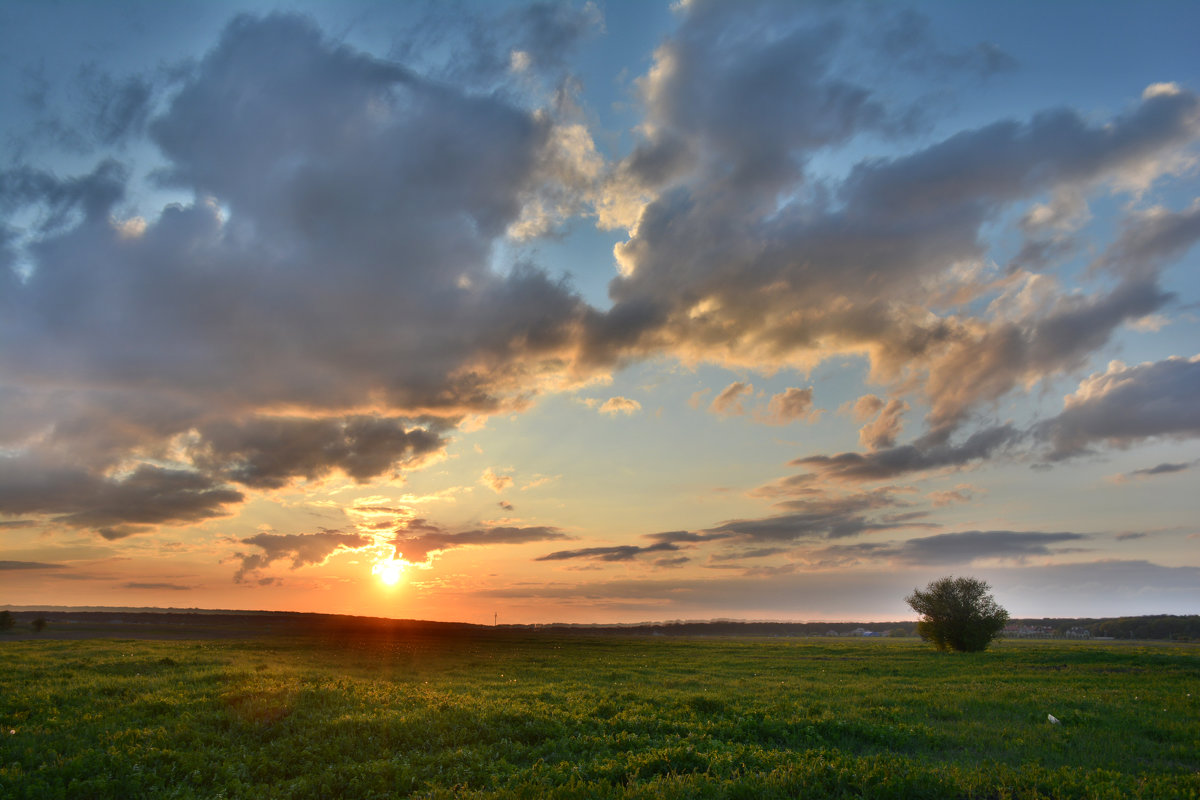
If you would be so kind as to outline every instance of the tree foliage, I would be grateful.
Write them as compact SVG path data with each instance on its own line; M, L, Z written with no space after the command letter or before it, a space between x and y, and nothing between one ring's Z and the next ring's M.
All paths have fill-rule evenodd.
M990 593L990 587L986 582L973 578L948 576L932 582L923 591L916 589L905 600L920 616L916 631L922 638L933 643L939 651L975 652L984 650L987 646L1005 626L1009 617L1008 612L997 604Z
M9 630L13 628L16 621L14 616L9 610L0 611L0 630Z

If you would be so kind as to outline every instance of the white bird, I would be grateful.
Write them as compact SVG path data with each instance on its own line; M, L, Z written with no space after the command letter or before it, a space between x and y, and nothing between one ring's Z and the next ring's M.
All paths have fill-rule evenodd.
M1047 714L1047 718L1050 723L1056 725L1061 724L1059 719L1058 719L1051 714Z

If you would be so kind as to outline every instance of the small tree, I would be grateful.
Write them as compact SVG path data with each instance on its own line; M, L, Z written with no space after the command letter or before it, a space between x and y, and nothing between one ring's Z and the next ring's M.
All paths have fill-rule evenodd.
M939 651L975 652L984 650L1008 622L1008 612L997 604L990 593L990 587L986 582L973 578L948 576L930 583L923 592L916 589L905 601L921 616L916 629L922 639L932 642Z
M38 617L31 621L31 627L35 633L41 633L45 628L48 622L42 617Z
M0 631L6 631L12 629L15 625L16 621L14 615L8 610L0 611Z

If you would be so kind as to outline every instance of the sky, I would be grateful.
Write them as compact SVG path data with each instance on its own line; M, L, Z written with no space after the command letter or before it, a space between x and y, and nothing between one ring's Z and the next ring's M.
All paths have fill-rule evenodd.
M446 3L62 2L0 1L0 604L294 610L481 623L912 619L905 595L946 574L981 577L1014 617L1091 617L1200 611L1200 70L1197 3L729 2Z

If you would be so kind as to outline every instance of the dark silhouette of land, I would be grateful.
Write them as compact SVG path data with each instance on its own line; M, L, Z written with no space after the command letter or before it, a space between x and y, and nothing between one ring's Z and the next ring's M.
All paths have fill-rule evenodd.
M608 636L768 637L839 636L915 636L915 621L851 622L780 622L725 620L653 622L615 625L557 624L529 625L490 625L293 612L168 609L10 607L17 625L0 635L2 639L74 639L97 638L145 639L250 639L267 636L312 636L336 640L381 637L506 637L538 634ZM1192 641L1200 641L1200 615L1159 615L1100 619L1014 619L1014 624L1042 632L1045 638L1078 638L1080 630L1095 638ZM39 617L47 622L43 630L37 633L31 624Z

